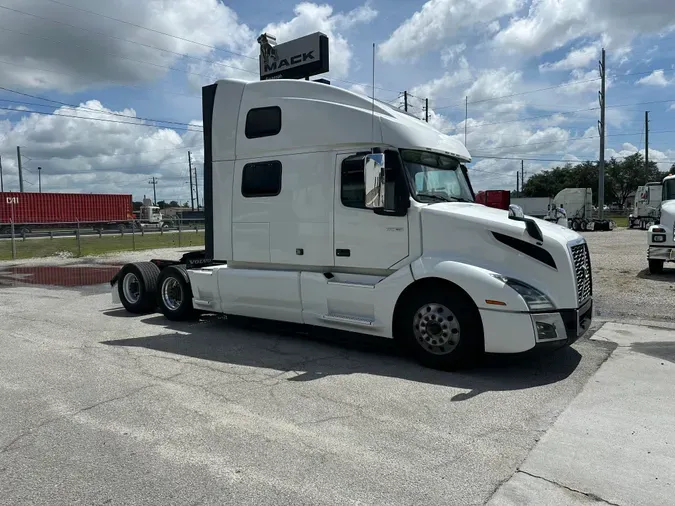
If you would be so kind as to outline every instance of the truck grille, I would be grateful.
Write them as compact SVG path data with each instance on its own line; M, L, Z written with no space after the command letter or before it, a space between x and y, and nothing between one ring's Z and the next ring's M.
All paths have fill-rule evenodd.
M592 296L592 275L590 257L587 245L588 244L585 243L573 246L572 245L571 250L574 264L576 280L578 301L579 305L583 304L588 298Z

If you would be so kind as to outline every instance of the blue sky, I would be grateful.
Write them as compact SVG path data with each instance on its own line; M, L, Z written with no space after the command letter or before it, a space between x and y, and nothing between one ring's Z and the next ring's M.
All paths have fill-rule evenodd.
M441 130L464 140L464 100L468 95L467 146L476 159L471 167L476 188L513 188L521 157L529 175L558 163L552 160L598 159L598 60L601 47L607 48L607 156L625 156L644 148L644 110L650 110L650 155L665 171L675 159L675 69L675 1L649 0L639 4L625 0L524 0L336 1L331 3L195 0L0 0L0 87L40 98L0 90L0 107L54 113L58 116L0 109L0 146L7 189L17 189L16 145L23 146L26 190L35 189L37 165L42 166L44 191L132 192L136 198L151 192L147 179L159 177L158 197L184 201L190 196L187 182L187 149L192 150L197 164L201 163L200 87L220 77L232 76L256 79L257 35L266 29L281 42L319 30L329 35L331 47L331 80L335 85L370 94L372 43L377 43L376 97L398 104L401 91L409 90L411 111L422 116L423 99L430 99L430 121ZM175 122L158 126L135 117Z

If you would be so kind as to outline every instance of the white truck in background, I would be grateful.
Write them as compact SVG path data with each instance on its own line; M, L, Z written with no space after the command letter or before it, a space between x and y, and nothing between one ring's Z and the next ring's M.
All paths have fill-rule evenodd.
M526 215L546 220L551 222L558 223L561 215L558 210L562 206L567 217L567 226L575 231L613 230L615 223L610 220L600 220L595 218L592 200L592 188L564 188L554 198L544 197L538 197L516 198L512 199L512 203L521 207Z
M650 273L655 274L662 273L665 262L675 262L675 175L670 174L662 180L662 193L659 223L649 227L648 232L648 264Z
M628 224L630 228L648 229L653 224L658 224L662 195L662 183L658 182L651 182L643 186L639 186L636 191L633 211L629 216Z
M227 79L203 88L206 234L206 251L185 254L180 260L155 260L125 265L111 281L113 298L134 314L160 311L170 320L185 320L206 312L297 323L398 339L421 363L434 368L451 369L469 364L480 353L519 353L541 346L559 348L576 340L588 330L593 312L591 261L585 238L571 230L525 216L516 205L505 211L476 204L466 165L472 159L464 145L411 115L348 90L310 81L281 79L252 82Z

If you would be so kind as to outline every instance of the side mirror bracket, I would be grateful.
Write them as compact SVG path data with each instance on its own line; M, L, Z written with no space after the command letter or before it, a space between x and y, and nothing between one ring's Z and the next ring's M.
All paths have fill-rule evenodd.
M517 221L525 222L526 230L530 236L534 239L538 241L543 242L543 235L540 228L537 224L534 219L525 216L523 211L521 207L517 205L513 204L509 206L508 213L508 218Z

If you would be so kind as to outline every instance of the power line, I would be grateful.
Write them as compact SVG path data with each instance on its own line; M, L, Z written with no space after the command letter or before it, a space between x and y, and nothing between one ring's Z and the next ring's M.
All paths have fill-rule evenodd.
M8 92L24 96L53 103L73 109L80 110L85 110L108 115L126 118L159 123L164 123L185 126L194 126L189 123L141 117L124 114L111 111L103 111L85 106L81 105L75 105L51 99L14 90L0 86L0 89ZM48 107L48 105L44 104L27 103L23 103L27 105ZM0 99L0 101L9 101L11 100ZM13 101L12 102L21 103L23 102Z
M22 113L30 113L53 116L71 118L90 121L96 121L121 124L127 124L146 127L159 128L171 128L175 130L180 130L198 132L203 132L203 130L197 130L186 127L181 127L177 126L171 127L157 127L159 126L145 123L139 123L100 118L91 118L78 116L74 115L58 114L54 112L37 111L33 110L9 108L5 107L0 107L0 110L4 110Z
M190 149L197 149L203 146L180 146L182 147L160 149L139 151L138 152L110 155L103 154L94 156L78 156L75 158L63 158L58 156L54 156L50 158L32 159L35 162L47 162L55 160L53 159L66 160L75 160L73 159L81 160L105 158L116 158L130 156L136 156L148 153L170 151L174 151Z

